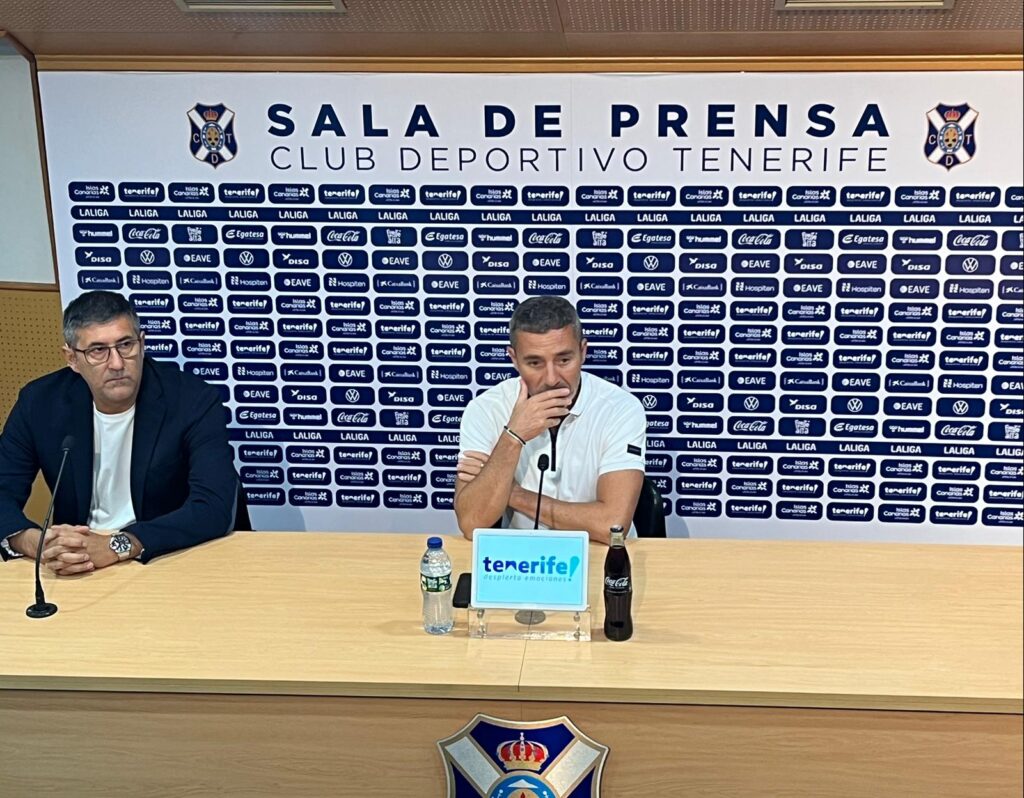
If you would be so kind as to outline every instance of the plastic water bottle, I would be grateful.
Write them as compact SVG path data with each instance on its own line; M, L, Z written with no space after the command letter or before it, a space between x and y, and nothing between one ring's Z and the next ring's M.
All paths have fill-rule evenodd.
M421 560L420 569L420 580L423 599L423 627L426 632L437 635L450 633L454 625L454 611L452 603L451 562L443 547L442 538L434 536L428 539L427 548Z

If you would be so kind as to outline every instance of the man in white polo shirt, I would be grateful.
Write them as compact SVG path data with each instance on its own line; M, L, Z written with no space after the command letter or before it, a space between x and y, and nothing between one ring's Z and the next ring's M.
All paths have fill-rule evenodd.
M608 544L610 526L629 528L645 475L646 421L643 407L632 394L604 380L582 372L587 346L575 308L563 297L532 297L518 306L510 321L509 356L520 376L499 383L470 401L462 417L454 506L461 531L469 539L476 528L492 527L499 518L509 528L534 528L541 474L538 463L544 455L551 465L543 476L539 523L543 528L586 529L592 540Z

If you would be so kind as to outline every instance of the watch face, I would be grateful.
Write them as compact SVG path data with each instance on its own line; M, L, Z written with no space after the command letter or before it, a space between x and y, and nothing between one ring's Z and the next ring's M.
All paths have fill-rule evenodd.
M110 548L121 557L131 551L131 542L127 535L123 534L116 534L111 537L110 542Z

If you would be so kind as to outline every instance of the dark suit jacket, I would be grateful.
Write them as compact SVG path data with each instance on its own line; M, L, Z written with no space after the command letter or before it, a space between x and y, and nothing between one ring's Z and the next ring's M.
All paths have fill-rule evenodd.
M131 492L136 522L126 528L144 545L143 561L224 535L232 530L239 484L226 431L226 413L217 390L192 375L182 372L176 365L146 358L136 406L131 459ZM86 382L68 367L29 383L21 392L0 437L0 539L17 530L40 526L22 513L36 475L41 470L51 491L61 463L61 443L68 434L75 438L55 502L53 524L87 524L92 498L93 468L93 400Z

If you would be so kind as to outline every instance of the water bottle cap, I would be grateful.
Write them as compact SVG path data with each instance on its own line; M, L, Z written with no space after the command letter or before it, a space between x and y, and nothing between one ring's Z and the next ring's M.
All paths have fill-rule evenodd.
M443 547L443 542L441 537L435 536L428 538L427 545L428 549L439 549Z

